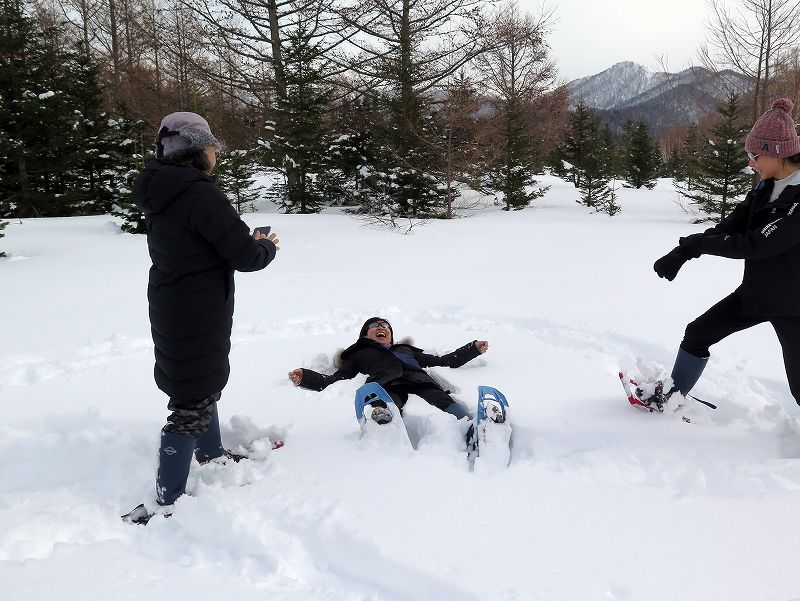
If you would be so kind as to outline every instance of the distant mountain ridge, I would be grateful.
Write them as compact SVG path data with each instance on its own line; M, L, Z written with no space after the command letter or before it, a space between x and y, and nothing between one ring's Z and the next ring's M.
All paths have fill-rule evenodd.
M667 129L682 126L698 121L711 112L724 100L730 90L743 92L750 88L752 82L745 76L729 69L718 73L701 67L694 67L675 73L653 72L634 62L627 61L618 63L598 74L577 79L567 84L572 105L582 101L591 108L618 133L628 119L643 121L648 124L652 135Z

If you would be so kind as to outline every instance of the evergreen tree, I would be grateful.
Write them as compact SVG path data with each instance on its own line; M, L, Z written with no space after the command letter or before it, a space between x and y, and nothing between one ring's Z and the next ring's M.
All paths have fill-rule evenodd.
M126 175L130 168L129 157L125 156L125 141L101 107L102 102L98 68L84 45L64 46L65 35L56 28L27 16L22 0L0 0L0 107L0 139L6 142L0 151L0 211L19 216L51 216L108 212L115 202L126 194Z
M547 191L535 187L536 181L534 177L536 153L536 144L529 134L526 115L523 109L515 103L507 102L503 112L503 124L501 136L500 159L496 168L490 172L489 179L492 188L502 192L506 211L524 209L535 199L542 196Z
M387 130L384 134L386 143L378 154L374 171L365 183L371 187L373 193L385 194L383 212L396 217L423 218L444 217L447 192L447 187L442 176L445 166L441 143L446 138L445 127L435 118L431 98L411 88L403 87L396 95L391 92L382 98L388 110Z
M629 122L625 123L623 146L625 154L622 164L624 180L632 187L638 189L644 186L651 190L655 185L662 163L660 153L649 135L647 125L643 122Z
M442 90L446 89L448 80L484 49L479 29L485 24L481 17L481 0L445 0L434 2L419 2L415 0L390 0L386 2L357 2L341 11L358 32L351 38L360 51L350 64L353 73L369 82L368 93L378 98L388 115L379 137L384 141L364 183L364 209L369 210L370 202L393 223L393 217L414 218L447 217L448 183L446 142L448 135L446 119L436 115Z
M600 128L600 135L603 146L607 151L607 158L606 163L607 171L607 175L613 179L620 177L622 173L622 158L619 147L615 144L610 125L606 123Z
M113 203L110 211L112 215L123 220L121 228L125 232L138 234L146 233L146 225L144 216L132 200L132 187L137 174L154 155L151 141L146 136L146 124L141 120L134 119L129 116L127 109L123 106L119 109L122 116L108 120L108 125L113 132L112 137L117 140L115 153L118 158L113 167L113 172L108 176L112 178Z
M101 108L101 91L98 81L98 69L83 48L79 46L72 79L76 84L71 95L73 108L72 144L75 149L75 163L69 173L69 188L66 193L68 204L83 213L109 213L128 199L133 178L142 165L142 150L140 146L141 130L144 124L125 117L114 118ZM123 105L119 110L124 116L128 113Z
M715 220L724 219L737 203L737 199L747 193L751 187L750 176L744 172L745 162L742 155L742 150L747 130L740 125L741 109L739 102L740 96L736 93L730 93L726 103L717 109L721 119L710 129L711 138L701 153L699 162L700 170L690 190L686 184L678 191Z
M582 143L581 168L579 175L580 204L594 209L599 212L605 212L612 216L619 212L620 208L616 201L616 189L609 183L613 175L613 154L611 144L611 139L604 127L602 129L593 117L585 122L585 126L582 131Z
M255 210L254 204L259 198L263 188L254 184L253 180L256 170L253 153L246 150L233 150L220 160L216 170L218 177L217 181L220 188L229 198L239 214Z
M325 196L335 205L351 207L358 207L361 203L362 192L364 192L365 180L376 167L378 157L382 152L383 143L379 133L384 130L384 115L371 97L363 96L356 99L346 98L340 101L335 108L332 130L328 136L325 157L327 168L318 176L318 184ZM366 211L367 207L361 207Z
M284 196L278 202L287 213L315 213L321 209L325 199L316 183L316 176L326 168L322 159L324 155L325 123L324 118L332 93L325 83L325 73L329 66L322 54L322 48L311 28L311 23L301 17L297 28L290 33L283 49L284 73L286 82L285 93L276 98L276 111L283 113L278 121L284 124L285 130L273 132L266 142L268 164L285 170L283 166L288 162L294 170L293 177L288 178Z
M570 113L568 121L567 131L563 140L558 145L554 154L555 160L562 164L563 172L567 174L568 180L572 182L576 187L580 187L582 174L585 168L584 163L590 145L597 143L592 138L597 136L597 124L593 115L584 101L580 101Z
M674 147L669 152L667 159L664 164L664 176L678 180L682 178L685 171L685 162L681 147Z
M695 182L701 171L701 162L702 148L699 130L697 125L693 123L688 126L686 137L681 149L682 165L682 171L676 174L676 179L684 184L686 190L693 190Z
M0 149L0 212L22 217L70 214L60 199L66 188L66 173L74 159L71 133L72 113L68 93L71 88L66 67L74 59L59 48L57 31L44 27L26 15L22 0L0 0L0 116L0 137L6 142Z
M546 190L535 188L534 174L541 170L542 160L539 149L543 131L537 122L535 108L555 85L555 67L549 57L549 49L545 39L548 29L545 15L538 20L518 7L517 3L511 2L500 9L486 26L486 51L480 55L477 61L478 68L483 72L489 95L494 96L499 123L495 167L490 173L490 186L503 194L505 205L504 210L517 210L526 207L532 200L543 195Z
M9 223L1 220L0 221L0 238L3 238L5 235L3 231ZM2 251L0 251L0 257L5 257L6 253Z

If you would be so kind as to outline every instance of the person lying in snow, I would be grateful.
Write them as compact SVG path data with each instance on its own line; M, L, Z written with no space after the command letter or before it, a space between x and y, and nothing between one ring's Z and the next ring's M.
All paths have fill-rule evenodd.
M437 366L460 367L487 351L489 346L487 341L472 341L450 353L440 356L428 354L404 341L394 344L392 325L384 318L372 317L363 324L357 341L341 353L341 363L335 373L328 376L309 369L295 369L288 374L293 384L309 390L320 391L337 381L354 378L359 372L368 375L367 382L375 382L381 385L393 399L401 413L409 395L414 394L441 410L454 415L458 420L469 416L467 410L453 399L423 368ZM383 401L377 401L368 416L379 423L388 423L391 419L391 414Z

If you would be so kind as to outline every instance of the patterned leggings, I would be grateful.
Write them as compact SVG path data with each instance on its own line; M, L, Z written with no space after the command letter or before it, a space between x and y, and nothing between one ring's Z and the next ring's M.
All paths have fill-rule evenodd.
M168 418L163 431L178 433L198 438L208 430L215 405L221 398L221 391L207 397L180 401L171 397L167 408L172 412Z

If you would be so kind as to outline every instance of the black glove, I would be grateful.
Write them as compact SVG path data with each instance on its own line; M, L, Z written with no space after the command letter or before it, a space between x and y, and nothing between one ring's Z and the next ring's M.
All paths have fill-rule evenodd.
M691 257L687 252L683 250L680 245L655 262L653 268L659 277L665 278L669 281L674 280L680 269Z
M702 254L701 249L701 245L704 234L700 233L696 233L679 239L679 246L689 258L697 258Z

